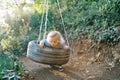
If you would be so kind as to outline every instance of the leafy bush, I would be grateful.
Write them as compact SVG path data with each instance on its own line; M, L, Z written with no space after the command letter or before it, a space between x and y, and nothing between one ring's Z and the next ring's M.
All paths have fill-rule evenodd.
M3 54L0 54L0 72L2 72L2 70L3 70L6 69L4 70L9 69L13 69L13 63L12 58L9 57Z
M30 25L32 28L33 29L39 29L39 27L41 23L41 15L38 13L36 13L32 15L30 19Z
M15 76L16 74L16 76L21 74L23 71L23 64L19 61L17 57L13 55L10 56L9 54L9 56L4 54L0 54L0 79L4 80L2 79L5 78L12 80L10 79L12 75L13 77L13 72L16 72ZM9 75L8 76L8 74L9 74Z
M103 31L99 31L98 33L94 35L94 41L105 43L106 45L113 46L117 44L119 42L120 38L120 31L117 27L113 26L109 28L108 28Z
M85 34L91 39L95 42L97 42L101 41L101 42L106 44L110 46L110 45L114 45L118 43L119 42L119 38L120 34L119 33L119 28L118 30L117 26L120 25L120 13L119 15L120 7L118 6L120 2L120 1L116 0L89 0L75 1L71 0L70 2L69 0L65 2L67 3L63 5L62 6L66 7L65 5L67 5L67 8L63 13L63 14L65 21L65 22L67 33L69 33L68 37L70 38L71 37L74 39L78 37L78 35L81 36L81 34ZM117 34L116 32L117 29Z
M21 47L19 38L14 37L10 36L9 35L8 39L2 39L1 42L3 47L3 51L8 51L12 53L20 55L18 54L21 50Z

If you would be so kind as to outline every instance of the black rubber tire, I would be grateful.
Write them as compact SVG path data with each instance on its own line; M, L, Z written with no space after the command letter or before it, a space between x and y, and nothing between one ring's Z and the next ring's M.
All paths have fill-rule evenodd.
M35 41L30 41L28 44L27 53L27 57L32 60L37 62L45 64L60 65L66 64L69 60L70 55L70 51L69 50L67 51L62 50L64 49L60 49L48 48L48 47L41 49L40 48L37 42Z

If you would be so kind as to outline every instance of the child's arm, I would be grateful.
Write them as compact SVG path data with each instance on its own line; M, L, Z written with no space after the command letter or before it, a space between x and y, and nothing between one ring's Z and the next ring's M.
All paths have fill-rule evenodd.
M44 43L43 45L40 41L39 46L40 48L44 48Z
M44 48L44 44L45 40L41 40L39 44L40 49L41 48Z

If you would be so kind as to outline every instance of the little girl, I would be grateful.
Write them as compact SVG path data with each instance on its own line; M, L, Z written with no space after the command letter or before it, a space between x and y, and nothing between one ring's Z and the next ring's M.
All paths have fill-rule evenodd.
M65 50L65 51L69 48L65 43L65 41L62 36L60 32L56 31L52 31L48 33L47 38L48 39L45 39L41 40L39 46L41 47L39 48L44 48L44 46L55 48L61 48Z
M65 43L65 41L62 36L60 32L56 31L52 31L48 33L47 38L48 39L45 39L41 40L39 44L40 48L44 48L44 46L55 48L60 48L64 50L65 51L69 49L69 45L68 47ZM58 66L59 71L63 71L63 67L62 66ZM50 65L51 68L55 66L51 65Z

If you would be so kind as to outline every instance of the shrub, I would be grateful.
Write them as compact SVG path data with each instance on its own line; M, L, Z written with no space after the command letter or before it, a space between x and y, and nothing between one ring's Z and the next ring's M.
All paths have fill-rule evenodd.
M3 51L8 51L12 53L20 55L18 54L21 50L21 47L19 38L14 37L10 36L9 35L8 39L2 39L1 42L3 47Z
M4 54L0 54L0 79L4 80L2 79L5 78L10 78L8 79L12 80L10 79L12 75L13 77L13 72L17 73L15 75L15 76L20 75L23 71L23 65L16 56L12 55L8 55L10 56ZM8 74L9 74L9 75L8 76Z
M41 21L41 15L38 13L36 13L32 15L30 19L30 25L32 28L33 29L39 29L39 28Z

